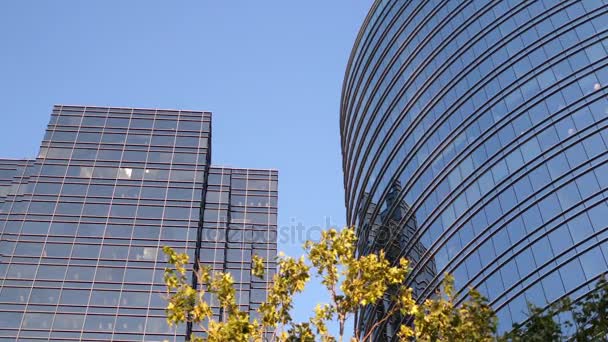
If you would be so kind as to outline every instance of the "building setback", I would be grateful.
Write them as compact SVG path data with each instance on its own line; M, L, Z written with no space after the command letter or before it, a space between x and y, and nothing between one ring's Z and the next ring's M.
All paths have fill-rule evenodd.
M528 318L527 301L542 308L566 296L576 299L590 291L600 275L608 270L608 207L605 200L608 189L608 3L604 1L431 1L375 0L352 50L343 85L340 120L347 223L358 227L359 253L364 254L384 249L395 259L403 255L412 261L412 270L405 285L414 287L418 301L434 295L446 272L454 275L458 301L465 299L471 286L487 297L498 316L500 334ZM364 331L380 318L391 302L387 300L360 312L355 326ZM394 339L400 319L383 323L373 341Z
M182 340L194 328L187 326L171 329L166 324L163 273L166 263L161 248L167 246L188 253L192 260L232 274L238 289L238 302L243 310L254 310L265 297L266 281L250 276L251 254L257 254L269 260L267 267L272 273L276 251L277 207L277 172L273 170L240 169L211 166L211 112L102 107L58 106L54 109L37 158L32 160L0 160L0 341L27 340L147 341Z

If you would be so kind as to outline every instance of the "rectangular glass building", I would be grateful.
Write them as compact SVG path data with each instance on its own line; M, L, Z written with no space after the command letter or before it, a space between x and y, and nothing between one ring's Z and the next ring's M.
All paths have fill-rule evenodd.
M233 274L239 290L238 299L242 308L252 310L265 298L266 282L250 277L251 255L255 253L269 259L268 269L274 269L272 262L276 254L277 204L277 172L272 170L235 169L211 166L211 112L99 107L55 106L37 158L33 160L0 160L0 341L28 340L147 341L184 340L191 327L169 328L166 323L163 273L166 263L161 247L169 246L188 253L193 260Z

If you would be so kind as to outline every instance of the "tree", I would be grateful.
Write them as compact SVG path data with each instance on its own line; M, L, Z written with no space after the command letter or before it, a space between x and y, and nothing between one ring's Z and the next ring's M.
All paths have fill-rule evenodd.
M512 331L504 335L500 340L507 341L559 341L563 340L584 341L608 341L608 282L603 275L598 281L594 290L587 295L573 303L568 297L544 309L530 305L530 316L524 323L514 325ZM560 324L554 320L558 317L563 317Z
M178 253L167 247L163 248L172 267L165 269L165 282L167 286L168 304L166 309L168 325L174 325L190 322L201 327L204 336L193 336L192 341L260 341L265 340L288 341L343 341L346 321L365 306L378 304L390 293L391 307L381 320L377 322L366 332L355 331L352 340L358 342L371 341L374 333L385 321L396 315L409 318L410 323L401 325L399 335L402 340L435 341L493 341L496 330L496 317L485 299L476 291L470 288L468 301L457 307L454 303L453 278L446 274L442 293L421 303L414 301L412 289L403 285L408 273L408 260L401 258L397 264L391 264L382 252L357 257L355 252L356 238L352 227L337 231L333 229L323 232L319 242L308 241L305 245L306 257L296 259L280 255L278 259L278 268L268 292L266 302L259 307L258 318L251 318L248 312L240 311L236 302L231 274L219 272L212 274L210 270L202 266L195 268L196 288L192 287L188 275L188 255ZM318 304L311 318L304 322L295 322L291 316L294 295L303 291L311 273L318 275L329 294L330 303ZM264 277L264 260L254 256L252 263L253 276ZM209 295L216 298L222 313L221 319L214 317L208 299ZM338 325L338 336L331 336L328 327L330 323Z

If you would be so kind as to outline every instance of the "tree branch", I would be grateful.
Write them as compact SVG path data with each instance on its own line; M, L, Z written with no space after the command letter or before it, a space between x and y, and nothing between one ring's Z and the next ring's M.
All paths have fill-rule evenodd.
M366 334L361 341L361 342L365 342L370 336L374 331L377 328L383 323L387 321L389 319L398 311L398 307L394 304L391 309L387 312L383 318L372 325L369 330Z

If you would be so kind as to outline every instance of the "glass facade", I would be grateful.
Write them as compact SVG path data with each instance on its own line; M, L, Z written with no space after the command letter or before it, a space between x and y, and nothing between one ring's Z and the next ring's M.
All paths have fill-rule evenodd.
M542 307L565 296L577 298L590 290L600 274L608 270L608 208L605 197L608 189L608 56L608 2L604 0L572 1L442 1L375 0L355 42L344 80L340 116L347 223L359 227L360 254L393 247L413 262L407 285L415 287L419 301L433 295L446 271L455 275L459 301L465 298L471 285L488 298L499 317L499 333L528 317L526 301ZM380 305L360 313L357 323L364 329L375 317ZM384 339L392 339L394 325L385 324Z
M11 191L13 187L13 179L18 175L22 173L29 163L31 161L25 160L16 160L0 159L0 207L7 196Z
M214 270L228 272L234 277L237 294L237 301L242 311L249 311L251 317L257 317L257 308L266 298L266 292L276 268L277 228L277 171L265 170L239 169L220 167L211 167L209 174L202 228L199 262ZM252 255L257 255L267 260L264 279L251 275ZM214 298L213 309L218 318L222 315ZM200 332L195 325L193 331Z
M210 166L211 113L204 112L126 108L55 106L37 159L21 161L0 160L0 341L61 340L146 341L183 340L191 327L170 328L166 325L163 273L166 263L161 247L168 246L189 254L192 260L213 265L215 270L230 270L235 276L251 265L233 260L235 251L255 252L271 259L276 255L276 171L218 168ZM234 229L244 232L263 231L265 240L254 247L241 240L232 241L207 233L208 228L230 232L226 220L219 213L226 208L238 215L258 215L256 225L234 224ZM246 279L243 274L240 278L240 303L245 307L255 305L252 288L264 288L264 284ZM217 174L235 183L226 194L255 200L255 204L227 203L221 183L217 185ZM257 290L256 299L266 294Z

